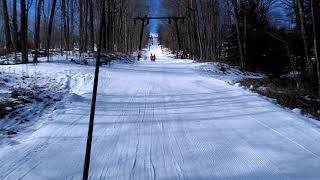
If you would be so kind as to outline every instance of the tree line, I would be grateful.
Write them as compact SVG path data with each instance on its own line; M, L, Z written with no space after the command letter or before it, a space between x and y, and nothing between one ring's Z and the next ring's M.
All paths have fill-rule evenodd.
M319 44L320 30L320 0L177 0L161 0L165 7L168 15L187 18L178 22L180 38L175 35L177 30L173 22L162 26L159 32L161 44L173 50L181 50L185 56L202 61L211 61L224 62L239 66L244 69L265 71L273 76L279 76L286 73L291 73L295 78L296 88L320 92L320 60L319 56L320 50ZM32 52L34 56L33 62L37 62L38 56L41 51L48 56L52 50L88 52L95 52L98 39L102 37L102 52L109 52L115 51L132 52L138 50L140 26L135 24L132 18L136 16L144 16L148 11L145 0L105 0L106 9L105 18L106 29L102 36L98 37L99 23L103 1L99 0L1 0L0 5L1 10L0 23L4 32L0 40L0 48L5 47L6 52L22 52L21 63L28 63L28 53ZM145 39L143 45L147 44ZM178 42L179 38L181 47Z
M320 0L183 0L177 1L167 0L163 0L170 14L187 17L187 21L179 24L182 44L182 51L187 55L200 61L212 61L225 62L251 70L261 70L276 76L290 72L296 75L295 83L298 89L306 89L312 91L318 91L320 96L320 61L319 57L320 49L319 45L320 29ZM174 26L167 26L162 26L160 31L162 44L174 50L178 50L177 39Z
M33 62L37 62L40 53L49 56L52 50L70 51L89 52L95 52L97 49L97 40L102 37L102 52L108 52L119 51L127 53L137 51L139 43L138 37L140 30L140 26L136 26L132 18L137 15L141 15L148 10L143 0L105 0L104 4L102 0L52 0L48 1L44 0L1 0L0 5L1 12L0 19L0 24L4 31L3 38L5 41L0 42L1 47L3 53L22 52L21 63L28 63L28 54L33 53ZM102 5L105 4L106 11L105 18L106 29L102 36L98 38L100 21L102 13Z

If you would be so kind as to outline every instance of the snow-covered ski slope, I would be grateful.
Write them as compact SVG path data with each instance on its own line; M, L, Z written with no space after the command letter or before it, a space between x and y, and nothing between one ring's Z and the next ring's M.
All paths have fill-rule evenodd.
M151 49L157 53L157 62L144 61L133 64L119 64L101 70L94 134L90 174L90 179L134 179L138 180L163 179L187 179L192 180L209 179L320 179L320 128L319 124L271 103L258 95L209 76L202 75L195 70L198 64L183 60L175 60L166 56L156 49ZM45 123L32 133L21 134L11 140L16 143L0 147L0 179L31 179L81 179L82 173L90 105L93 68L86 66L42 63L35 67L29 65L29 71L38 71L65 81L66 87L74 94L61 103L53 113L45 117L51 117Z

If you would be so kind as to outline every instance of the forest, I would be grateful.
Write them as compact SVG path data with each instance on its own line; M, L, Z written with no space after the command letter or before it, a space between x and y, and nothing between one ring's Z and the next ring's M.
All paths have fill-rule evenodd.
M49 55L51 51L64 51L93 52L97 50L99 28L102 11L101 7L103 2L99 0L52 0L48 1L42 0L1 0L1 28L5 33L1 34L0 45L0 53L3 54L15 52L22 52L21 63L27 63L27 52L35 54L33 62L37 61L37 54ZM105 52L117 51L126 52L132 52L137 50L138 42L138 34L140 26L135 26L133 19L134 15L138 15L146 11L146 6L143 0L110 0L105 3L106 9L105 16L107 29L102 37L103 41L103 47Z
M161 21L156 33L159 33L161 45L181 54L182 58L188 58L203 62L221 62L240 67L247 70L264 72L270 77L284 83L296 92L318 96L320 92L320 71L319 44L320 4L319 0L175 0L159 0L165 10L165 15L185 18L177 23L179 36L173 22ZM139 49L139 35L141 31L140 22L136 22L133 18L146 16L153 5L144 0L111 0L105 1L106 10L105 17L106 31L99 38L99 22L102 10L102 0L54 0L50 1L38 0L1 0L1 7L0 25L3 32L0 39L0 54L6 54L14 52L22 52L21 63L28 63L28 54L33 53L33 62L37 62L38 55L49 56L51 52L59 51L64 52L96 52L98 39L102 38L102 50L106 52L118 51L131 54ZM142 45L146 46L148 42L149 29L145 28ZM292 77L285 80L281 79L284 75Z
M185 54L200 61L211 61L224 62L236 65L248 70L260 70L266 72L272 76L278 77L286 73L293 73L295 78L293 82L297 89L302 90L306 90L315 94L320 94L320 66L319 53L320 49L319 45L320 25L320 1L316 0L222 0L212 0L208 1L200 0L187 0L183 1L168 1L167 6L170 12L180 15L184 15L188 17L188 21L181 25L183 50ZM162 43L172 49L177 49L177 45L170 39L177 39L174 35L175 29L169 26L165 26L161 28Z

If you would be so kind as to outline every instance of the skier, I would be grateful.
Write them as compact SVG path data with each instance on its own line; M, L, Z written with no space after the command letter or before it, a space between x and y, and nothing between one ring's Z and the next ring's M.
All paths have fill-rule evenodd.
M150 59L152 62L153 60L153 54L151 52Z

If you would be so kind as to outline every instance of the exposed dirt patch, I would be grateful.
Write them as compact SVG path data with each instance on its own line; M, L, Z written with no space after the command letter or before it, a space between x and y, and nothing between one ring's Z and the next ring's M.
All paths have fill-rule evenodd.
M260 94L277 100L278 103L282 105L291 109L300 109L303 114L308 114L312 115L315 119L320 120L320 98L316 96L316 95L305 90L298 90L295 88L295 84L293 80L287 79L278 79L262 78L260 79L248 79L240 80L239 83L247 87L251 90Z
M33 125L37 121L37 117L41 116L45 110L50 111L50 107L53 107L57 101L61 101L65 92L62 88L62 86L52 79L48 78L44 80L38 77L21 76L14 74L6 74L7 79L3 78L2 80L0 77L0 136L11 137L15 136L20 130Z

